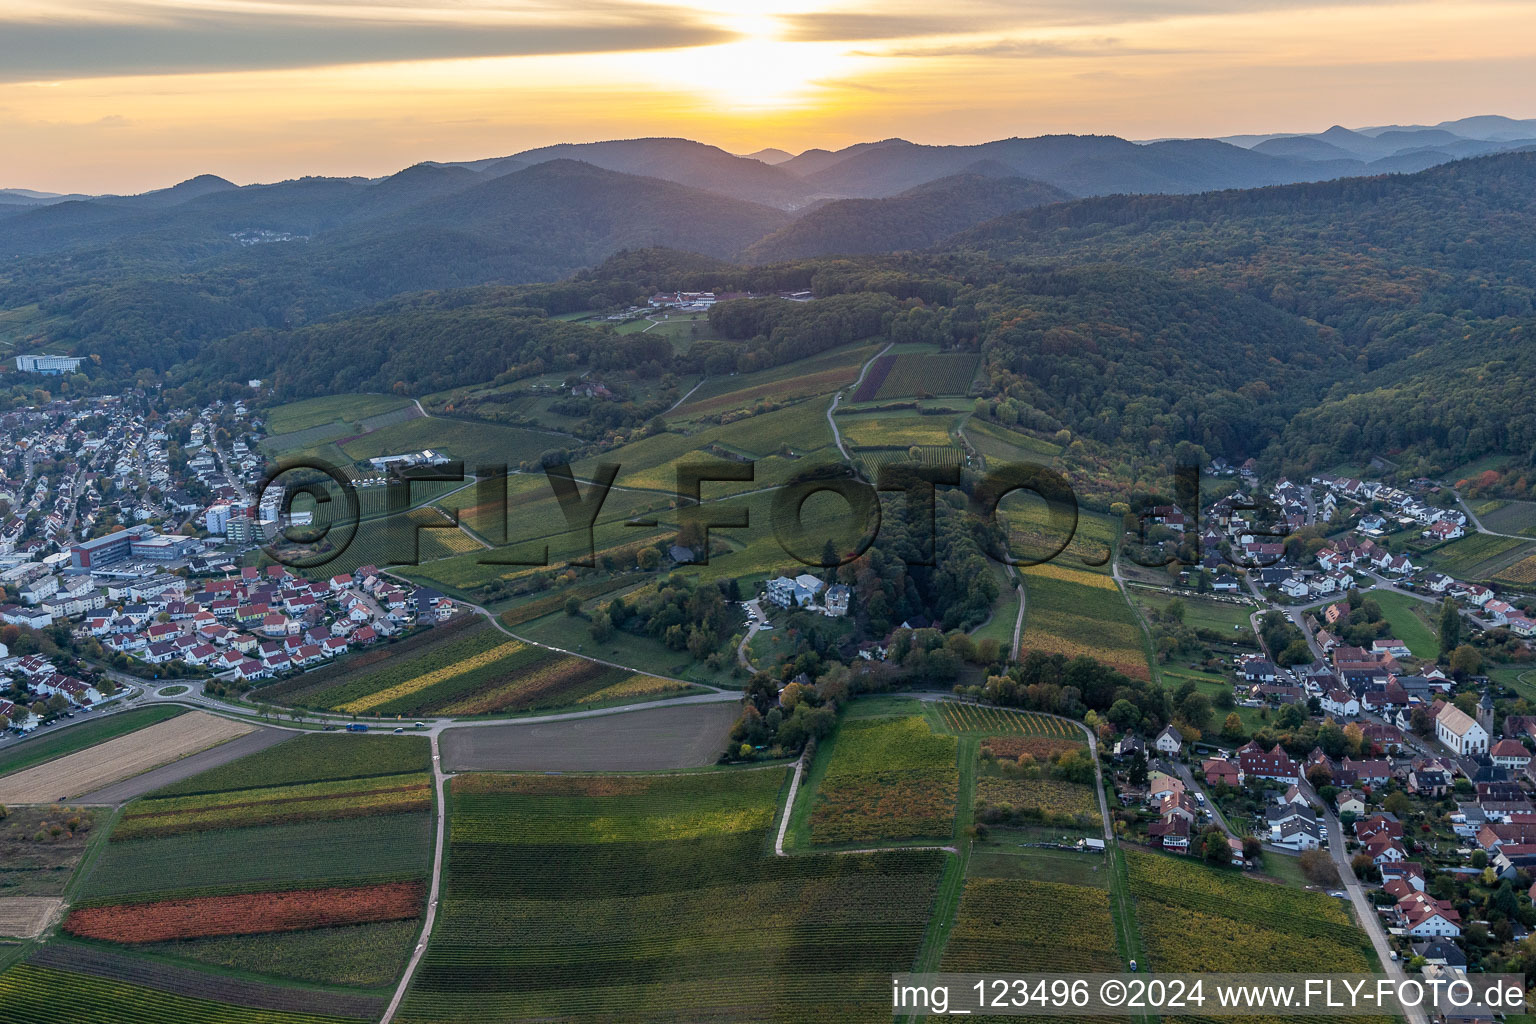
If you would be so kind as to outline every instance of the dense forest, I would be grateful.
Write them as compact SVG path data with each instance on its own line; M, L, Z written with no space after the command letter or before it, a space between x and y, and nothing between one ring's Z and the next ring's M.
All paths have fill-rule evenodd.
M466 168L422 167L376 182L311 179L251 191L203 181L187 200L53 206L51 234L39 209L8 217L0 295L18 339L93 357L84 369L98 387L128 378L209 387L260 376L286 397L364 390L421 394L467 384L509 383L546 371L727 374L784 365L848 342L879 338L981 353L980 413L998 423L1064 445L1067 466L1139 484L1182 458L1255 457L1287 473L1386 456L1406 473L1440 475L1497 453L1494 490L1531 497L1536 486L1536 414L1524 400L1536 381L1531 342L1536 325L1535 153L1516 152L1450 163L1417 173L1201 194L1088 198L1013 212L926 249L852 256L820 255L755 265L740 260L755 241L814 229L815 218L834 218L848 248L890 245L894 228L928 231L922 218L892 213L913 200L941 219L953 193L1023 196L1019 180L971 175L934 183L897 199L822 204L793 215L683 185L551 158L487 180ZM770 295L717 303L710 315L710 336L682 350L555 318L568 313L619 310L672 288ZM294 240L241 246L230 235L255 218ZM695 169L704 180L733 166L717 159ZM770 297L786 290L814 292L810 304Z

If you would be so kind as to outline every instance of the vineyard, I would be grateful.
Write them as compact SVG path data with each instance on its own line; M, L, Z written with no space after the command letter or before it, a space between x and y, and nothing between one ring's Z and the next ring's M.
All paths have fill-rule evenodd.
M853 397L854 403L881 399L920 397L927 395L962 395L967 393L976 373L979 357L973 353L907 353L883 356L873 365Z
M135 801L110 834L112 842L204 831L316 820L337 820L383 814L425 812L431 809L430 779L425 773L277 786L242 792L215 793Z
M1112 580L1107 576L1053 564L1047 564L1023 569L1027 598L1022 649L1063 655L1070 659L1080 656L1091 657L1127 675L1144 679L1150 677L1142 634L1131 611Z
M1491 578L1495 580L1520 585L1528 585L1536 583L1536 555L1530 555L1499 571Z
M1019 735L1071 740L1076 746L1086 742L1083 731L1072 722L1042 714L953 701L943 701L939 706L944 724L948 729L958 734L997 736Z
M869 473L877 477L881 470L888 465L908 465L914 462L913 454L909 446L888 448L860 448L855 451L856 457L864 463ZM954 446L918 445L916 463L925 466L958 466L963 464L964 452Z
M785 773L780 769L662 777L460 776L452 781L448 868L437 927L397 1018L401 1024L478 1024L486 1020L771 1021L888 1021L889 975L911 967L927 923L943 854L928 852L781 858L772 856L770 832Z
M403 659L428 656L468 632L479 632L490 628L483 620L473 616L465 616L417 633L405 640L379 644L313 671L303 673L290 679L262 688L259 692L261 699L304 706L316 695L338 689L354 678L367 675L374 667Z
M941 961L943 971L972 972L1113 972L1125 969L1114 943L1115 928L1110 915L1110 893L1104 889L1035 880L972 877L966 881L958 918Z
M1089 786L1047 778L1016 778L984 774L976 780L977 817L983 820L1008 820L1018 817L1055 824L1094 825L1098 820L1099 811L1095 790Z
M232 987L229 980L208 976L201 995L188 995L23 962L0 975L0 1024L78 1024L83 1021L117 1024L355 1024L360 1016L309 1013L230 1004L217 999Z
M1264 883L1187 860L1153 853L1126 851L1125 855L1139 923L1153 970L1244 971L1259 962L1272 971L1370 972L1373 968L1369 939L1350 919L1337 901L1319 893Z
M373 735L306 734L233 762L209 770L150 793L150 801L163 798L272 787L292 786L307 783L359 779L427 772L430 768L430 742L424 737L392 737ZM142 805L136 804L129 807L130 816Z
M374 658L371 651L322 683L277 694L292 703L357 715L404 716L431 715L471 715L563 706L604 698L595 695L635 682L630 672L572 656L562 655L509 637L490 624L478 619L438 640L405 650L395 649L395 656Z
M957 742L952 736L933 733L924 717L843 722L830 745L831 761L816 790L810 820L812 842L823 844L920 838L947 839L952 835L958 789Z
M314 889L242 895L218 896L85 908L69 915L65 929L70 935L109 942L131 944L213 937L299 931L316 928L413 919L420 915L425 887L419 881L364 886Z
M854 446L875 448L890 447L904 448L914 445L945 447L951 443L949 428L950 416L927 416L897 413L838 416L837 422L840 432L848 443Z

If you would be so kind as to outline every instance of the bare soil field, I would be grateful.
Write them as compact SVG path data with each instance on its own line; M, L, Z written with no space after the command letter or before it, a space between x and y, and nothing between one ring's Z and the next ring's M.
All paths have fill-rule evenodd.
M0 804L43 803L72 798L253 732L256 727L201 712L193 712L0 779Z
M259 752L300 734L291 731L272 728L260 728L253 732L128 779L113 783L80 797L80 802L90 804L122 804L166 786L182 781L207 770Z
M62 895L83 853L97 817L92 809L73 805L36 807L13 807L0 823L0 894L7 898L24 897L54 897ZM13 934L0 929L0 934Z
M739 705L733 702L675 706L536 725L503 725L446 729L441 736L444 768L449 771L504 770L596 771L642 771L696 767L714 763L724 749L731 726L740 713Z
M19 897L0 897L0 936L19 938L34 938L46 930L62 906L62 900L58 898L40 897Z

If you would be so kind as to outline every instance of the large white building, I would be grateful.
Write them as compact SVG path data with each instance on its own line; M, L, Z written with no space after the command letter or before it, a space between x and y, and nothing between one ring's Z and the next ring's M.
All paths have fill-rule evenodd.
M15 356L16 369L20 371L56 375L75 371L83 360L78 358L38 354L26 354Z
M1478 721L1450 703L1446 703L1438 713L1435 723L1437 739L1452 751L1462 756L1487 752L1489 748L1489 733Z

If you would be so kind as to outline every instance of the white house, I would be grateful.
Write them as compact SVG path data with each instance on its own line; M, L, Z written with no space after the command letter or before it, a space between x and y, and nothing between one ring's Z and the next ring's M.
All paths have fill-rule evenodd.
M1324 712L1335 717L1354 717L1360 713L1360 705L1358 699L1345 689L1334 689L1327 692L1319 701Z
M1487 752L1489 748L1489 734L1474 718L1447 702L1436 716L1436 736L1439 741L1460 756Z
M1182 736L1177 729L1170 725L1159 733L1154 742L1154 746L1160 753L1170 756L1177 756L1182 748Z

